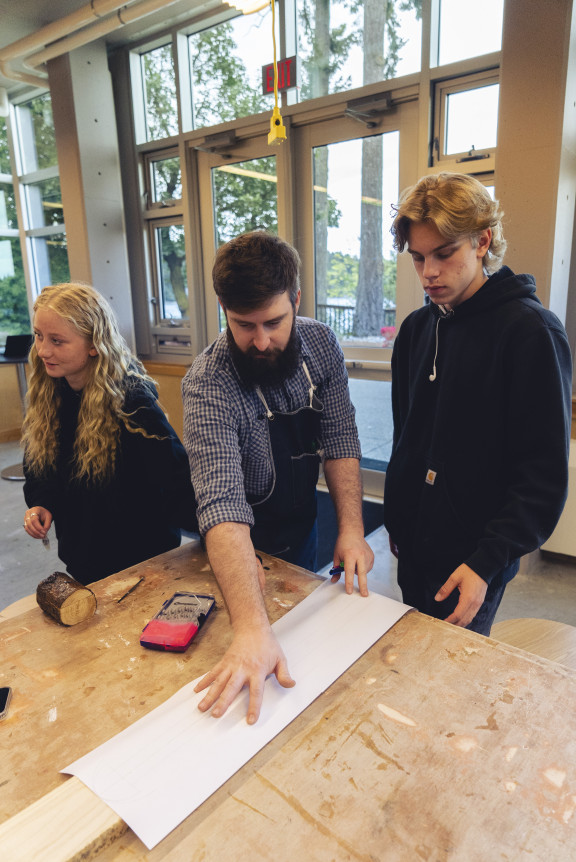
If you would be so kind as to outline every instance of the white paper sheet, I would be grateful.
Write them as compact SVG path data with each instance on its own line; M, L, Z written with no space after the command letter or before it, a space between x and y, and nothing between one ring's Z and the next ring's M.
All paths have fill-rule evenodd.
M289 669L297 685L290 689L283 689L272 676L266 682L263 706L257 725L249 726L245 720L248 703L248 691L242 691L224 716L216 719L196 708L204 694L192 691L196 681L189 683L159 707L87 755L61 771L75 775L115 811L150 850L299 714L373 644L408 610L408 606L374 593L367 598L346 594L343 585L326 582L272 626L287 657Z

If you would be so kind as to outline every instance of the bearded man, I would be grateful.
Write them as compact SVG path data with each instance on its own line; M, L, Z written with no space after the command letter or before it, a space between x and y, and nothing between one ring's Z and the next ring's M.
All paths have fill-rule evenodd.
M198 691L210 688L199 707L221 716L244 685L249 685L248 723L254 723L259 715L266 675L273 673L285 688L293 685L282 650L273 635L264 606L261 589L263 574L254 550L260 550L314 571L317 563L316 488L321 463L338 518L338 534L334 550L335 566L343 561L347 593L352 593L355 574L361 595L368 595L366 576L373 564L373 553L364 538L359 442L342 351L331 328L315 320L297 317L300 300L300 260L296 249L281 239L262 230L240 235L219 248L213 267L213 286L227 321L227 329L195 360L183 381L184 435L198 507L198 521L210 562L229 609L235 639L221 661L197 686Z

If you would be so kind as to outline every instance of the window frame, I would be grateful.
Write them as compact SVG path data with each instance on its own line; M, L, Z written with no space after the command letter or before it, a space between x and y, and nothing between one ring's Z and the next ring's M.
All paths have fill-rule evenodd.
M495 171L495 158L497 146L475 151L474 157L470 158L470 152L464 151L457 153L445 153L447 107L449 96L478 89L500 83L499 69L488 69L477 73L451 76L438 81L434 84L432 146L432 166L438 169L467 173L486 173Z
M66 228L65 221L57 225L32 226L28 203L28 186L48 179L59 178L60 173L58 164L29 171L24 171L24 149L27 145L24 138L28 130L24 130L19 113L20 106L46 94L50 95L50 90L34 89L12 99L7 120L9 143L13 173L13 179L24 273L27 289L30 314L34 302L45 284L54 282L52 277L48 278L42 273L36 239L44 239L47 243L54 237L62 237L66 242Z

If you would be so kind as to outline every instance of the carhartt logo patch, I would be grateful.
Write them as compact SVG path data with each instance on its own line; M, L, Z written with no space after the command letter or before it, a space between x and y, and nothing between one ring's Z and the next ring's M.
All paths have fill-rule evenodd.
M425 482L430 485L434 485L436 479L437 473L430 469L427 472Z

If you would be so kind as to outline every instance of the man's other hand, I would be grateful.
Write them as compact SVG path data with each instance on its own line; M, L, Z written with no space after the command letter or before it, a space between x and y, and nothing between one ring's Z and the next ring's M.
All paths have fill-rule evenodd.
M368 596L367 575L374 565L374 553L362 535L354 531L350 533L343 532L339 533L334 550L334 566L344 565L345 587L347 593L352 595L354 587L354 577L357 576L359 591L362 596ZM337 574L332 577L332 583L338 582L341 574Z

